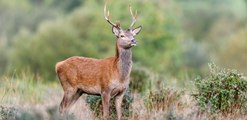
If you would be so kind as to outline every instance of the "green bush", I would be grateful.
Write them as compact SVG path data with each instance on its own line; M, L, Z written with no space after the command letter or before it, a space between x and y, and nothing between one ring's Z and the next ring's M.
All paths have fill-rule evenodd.
M246 110L247 106L247 81L245 77L244 77L235 70L231 70L221 69L214 64L209 64L210 71L210 75L206 78L197 78L195 81L195 85L198 91L194 96L200 107L202 111L207 111L210 113L221 112L226 113L230 113L235 111L240 111L240 113L247 112Z
M151 88L152 77L155 75L152 75L148 69L138 65L134 65L131 73L131 79L129 87L130 91L133 92L144 93L149 89Z
M95 116L100 118L102 115L102 109L103 109L101 97L100 96L88 95L86 99L86 101L90 106L91 110L94 112ZM131 115L132 113L131 109L131 105L133 101L132 95L131 97L129 93L126 93L124 96L122 106L122 115L124 119L128 119ZM110 119L116 119L117 117L117 115L115 107L115 102L114 100L116 99L111 99L110 102L110 110L109 108L110 112L109 113Z

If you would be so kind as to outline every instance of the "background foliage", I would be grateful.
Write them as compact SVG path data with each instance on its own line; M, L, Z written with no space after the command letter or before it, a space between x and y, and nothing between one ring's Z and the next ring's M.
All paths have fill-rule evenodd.
M245 68L241 67L245 62L245 55L246 47L244 43L246 42L246 23L247 19L246 10L246 0L233 1L229 0L221 1L207 0L209 1L195 0L186 1L178 0L173 1L171 0L166 1L160 0L151 1L145 0L136 0L130 1L134 9L138 10L138 18L137 25L143 25L143 31L137 38L139 45L133 49L134 61L155 72L169 76L183 79L187 76L191 76L204 73L206 64L211 60L216 61L219 65L233 68L237 68L246 73ZM77 55L89 57L103 58L114 55L115 38L111 33L111 28L103 17L103 1L97 0L86 1L80 0L74 0L63 2L56 0L25 0L21 2L2 0L0 7L0 26L0 51L1 55L0 62L0 74L7 73L17 72L28 69L48 80L55 79L54 68L55 63L71 56ZM129 4L124 1L109 1L108 6L111 12L112 19L115 21L120 20L123 27L127 28L131 21L128 9ZM234 56L241 56L240 58Z

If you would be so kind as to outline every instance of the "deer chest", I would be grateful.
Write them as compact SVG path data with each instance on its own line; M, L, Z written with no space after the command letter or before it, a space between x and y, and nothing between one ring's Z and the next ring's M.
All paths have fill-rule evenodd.
M129 82L129 81L122 82L118 81L112 81L111 86L112 91L111 92L111 96L114 96L122 92L128 88Z

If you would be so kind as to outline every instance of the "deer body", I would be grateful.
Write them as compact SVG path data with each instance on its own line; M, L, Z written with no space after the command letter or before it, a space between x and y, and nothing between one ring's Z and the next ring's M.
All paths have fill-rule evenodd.
M58 75L64 90L71 89L78 89L84 92L89 94L100 95L102 94L102 91L111 91L111 95L115 95L119 92L121 92L127 88L128 86L130 73L132 65L131 56L131 52L132 51L128 50L129 51L123 50L125 52L119 53L114 57L107 58L103 59L97 59L75 56L67 59L56 64L56 71ZM120 51L122 50L117 50Z
M98 59L82 57L77 56L71 57L63 61L57 63L55 67L57 75L63 88L64 92L64 96L59 108L60 112L63 113L67 111L70 107L70 106L74 104L83 93L94 95L100 95L102 99L103 109L103 119L108 119L109 113L109 104L110 98L115 96L115 103L118 119L121 119L121 107L122 101L124 94L128 87L129 83L130 74L132 66L132 55L131 48L136 45L136 40L135 42L134 36L138 34L141 30L141 26L132 30L132 26L134 25L135 20L131 10L132 20L131 28L127 30L123 30L120 26L113 23L109 20L109 11L107 17L105 11L105 17L108 22L112 25L112 32L116 35L117 39L116 44L116 52L114 57L107 58L103 59ZM106 10L106 5L104 10Z

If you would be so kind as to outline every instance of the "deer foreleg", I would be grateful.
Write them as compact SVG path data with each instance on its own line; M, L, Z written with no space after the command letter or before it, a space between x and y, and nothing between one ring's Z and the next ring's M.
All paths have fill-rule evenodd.
M115 105L117 113L118 120L121 120L122 112L121 108L122 102L125 92L126 91L123 91L117 95L115 99Z
M103 111L103 120L107 120L109 116L109 106L110 96L110 92L103 92L101 96L102 96Z

